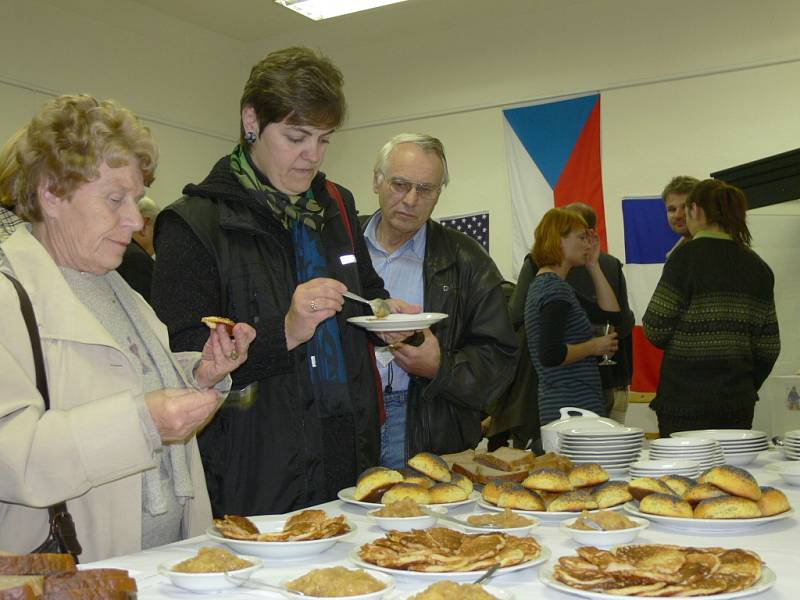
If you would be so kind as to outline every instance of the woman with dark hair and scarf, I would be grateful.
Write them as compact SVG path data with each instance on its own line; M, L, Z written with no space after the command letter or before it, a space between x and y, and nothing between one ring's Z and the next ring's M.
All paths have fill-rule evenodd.
M382 281L374 271L358 223L352 195L319 172L329 141L346 116L342 72L327 58L307 48L295 47L273 52L254 66L241 98L240 143L231 154L221 158L202 183L185 187L184 197L163 211L157 220L155 245L158 257L153 278L152 303L160 317L168 324L173 349L197 349L204 334L198 318L214 313L252 324L258 334L247 363L233 373L233 389L243 390L227 402L199 439L214 515L281 513L331 500L340 488L355 484L356 475L379 461L380 388L376 383L374 361L366 332L346 322L349 317L364 315L364 306L342 299L347 289L367 298L387 298ZM393 311L412 311L403 301L390 300Z

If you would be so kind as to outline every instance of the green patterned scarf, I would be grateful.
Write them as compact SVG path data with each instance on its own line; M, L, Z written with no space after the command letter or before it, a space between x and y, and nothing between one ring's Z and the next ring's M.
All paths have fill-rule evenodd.
M322 208L314 198L310 188L304 195L291 197L263 183L256 173L245 154L245 150L241 145L237 145L231 156L231 168L245 188L255 191L258 198L263 200L272 213L283 225L287 230L291 230L292 222L298 222L315 231L321 231L323 226L323 219ZM292 198L296 199L294 204Z

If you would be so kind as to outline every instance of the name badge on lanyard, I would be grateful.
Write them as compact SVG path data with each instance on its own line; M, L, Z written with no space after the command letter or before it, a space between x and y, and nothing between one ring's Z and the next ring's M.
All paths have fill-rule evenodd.
M351 264L356 263L356 257L352 254L347 254L339 257L339 259L342 265L347 265Z

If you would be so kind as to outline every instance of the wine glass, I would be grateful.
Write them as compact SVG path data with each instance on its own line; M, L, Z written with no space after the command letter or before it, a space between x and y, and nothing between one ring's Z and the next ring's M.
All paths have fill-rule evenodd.
M606 336L615 331L614 326L607 322L603 325L595 326L595 331L598 337L602 336ZM604 366L617 365L616 361L612 360L608 354L602 354L602 360L597 364L600 366Z

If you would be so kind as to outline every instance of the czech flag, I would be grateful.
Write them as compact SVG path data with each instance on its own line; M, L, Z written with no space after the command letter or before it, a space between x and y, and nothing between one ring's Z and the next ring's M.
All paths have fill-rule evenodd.
M600 94L578 98L504 110L506 151L514 219L512 233L513 269L518 274L525 256L532 246L534 229L547 210L576 202L583 202L593 207L598 215L597 229L603 250L607 250L600 154Z

